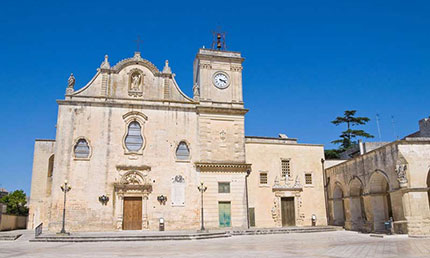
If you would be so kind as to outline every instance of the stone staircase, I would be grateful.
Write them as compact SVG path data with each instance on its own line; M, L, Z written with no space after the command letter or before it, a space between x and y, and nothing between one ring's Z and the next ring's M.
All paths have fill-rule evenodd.
M0 237L0 241L13 241L19 238L22 234L1 234Z
M93 232L75 233L71 235L62 235L51 233L46 233L28 240L31 242L104 242L129 241L152 241L185 240L197 240L221 238L225 238L233 236L250 235L284 234L295 233L305 233L326 232L344 230L342 227L330 226L319 226L317 227L295 227L273 228L262 228L240 229L232 229L228 231L219 231L198 233L194 231L168 231L158 232L154 231L150 232L135 231L103 232Z
M218 232L214 233L193 233L161 234L139 235L134 234L132 235L120 235L116 234L90 235L58 235L44 236L42 235L29 240L31 242L99 242L134 241L156 241L179 240L198 240L207 239L222 238L231 237L231 234L227 232Z
M241 235L255 235L278 234L301 233L308 233L325 232L336 231L345 230L341 227L333 226L318 226L314 227L295 227L273 228L268 228L254 229L238 230L234 230L230 231L230 234L234 236Z

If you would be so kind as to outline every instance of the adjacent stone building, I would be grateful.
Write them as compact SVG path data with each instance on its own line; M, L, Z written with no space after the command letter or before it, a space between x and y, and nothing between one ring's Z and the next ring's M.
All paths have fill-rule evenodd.
M329 219L330 224L343 226L347 229L369 232L382 232L386 231L384 223L392 219L395 233L406 233L413 236L430 235L430 118L419 121L420 130L400 140L385 145L346 161L326 169Z
M158 230L160 219L164 219L166 230L199 229L201 221L201 199L198 187L202 182L207 188L204 197L204 219L206 228L278 227L292 225L304 226L312 224L311 217L315 216L317 225L326 225L322 164L323 146L301 144L283 135L279 138L245 137L245 109L242 95L242 55L237 52L207 49L199 49L194 62L193 99L187 96L180 90L167 60L162 71L138 53L111 66L107 56L94 77L86 86L74 91L75 77L71 74L64 101L59 99L56 140L36 140L34 158L30 205L29 228L33 228L41 223L51 231L60 231L62 221L63 195L60 186L66 179L72 188L67 194L66 226L71 231L144 230Z

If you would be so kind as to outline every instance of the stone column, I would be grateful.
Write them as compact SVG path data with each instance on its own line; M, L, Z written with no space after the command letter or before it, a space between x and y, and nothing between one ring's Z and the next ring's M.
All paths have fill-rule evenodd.
M328 224L330 225L334 225L334 206L333 199L329 199L328 202L328 207L327 207L329 212L327 213L329 213Z
M142 218L142 228L145 229L149 229L148 211L148 195L144 195L142 205L143 205L142 210L143 211Z
M116 220L116 229L121 230L122 230L123 216L123 204L124 200L123 195L116 195L117 200L116 202L117 204L115 210L115 214L117 219Z
M344 213L345 219L345 229L351 230L352 228L352 224L351 207L351 197L344 197L343 200Z
M365 221L363 226L362 229L363 232L372 232L374 228L373 227L373 218L372 202L371 204L372 199L370 198L372 198L369 194L365 194L364 196L363 194L363 199L365 211L364 211L366 215L367 220Z
M427 189L418 189L414 191L411 191L404 193L403 198L405 217L407 221L408 235L413 236L417 236L430 235L430 214Z

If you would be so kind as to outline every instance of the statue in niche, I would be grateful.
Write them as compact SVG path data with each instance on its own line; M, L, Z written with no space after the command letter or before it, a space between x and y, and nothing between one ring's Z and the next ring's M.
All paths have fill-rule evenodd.
M129 79L129 85L128 89L130 97L131 96L135 96L135 97L144 95L143 94L143 89L142 85L143 85L144 76L141 72L141 71L137 69L133 69L131 72Z
M140 90L140 86L141 76L139 73L134 73L132 76L131 88L130 89L134 91L138 91Z

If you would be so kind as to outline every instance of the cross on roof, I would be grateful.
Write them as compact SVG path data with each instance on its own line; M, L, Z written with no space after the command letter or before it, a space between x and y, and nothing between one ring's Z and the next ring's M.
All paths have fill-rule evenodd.
M137 52L141 51L140 50L140 44L143 43L143 40L140 39L140 35L139 37L138 35L137 40L135 40L137 47Z

